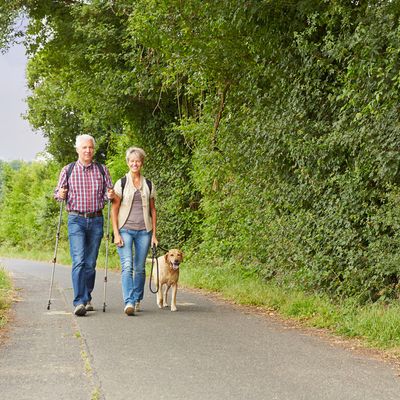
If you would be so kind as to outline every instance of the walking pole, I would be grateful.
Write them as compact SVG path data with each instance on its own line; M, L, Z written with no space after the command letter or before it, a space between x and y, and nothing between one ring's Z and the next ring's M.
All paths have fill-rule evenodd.
M51 279L49 294L49 298L48 303L47 310L50 310L52 293L52 289L54 280L55 271L56 259L57 255L58 245L60 234L60 230L62 218L63 205L64 201L60 201L60 208L58 224L56 235L55 249L54 252L53 265Z
M106 246L105 265L104 286L104 295L103 312L105 312L106 308L106 290L107 278L108 258L109 245L110 227L110 200L108 200L107 220L106 229Z

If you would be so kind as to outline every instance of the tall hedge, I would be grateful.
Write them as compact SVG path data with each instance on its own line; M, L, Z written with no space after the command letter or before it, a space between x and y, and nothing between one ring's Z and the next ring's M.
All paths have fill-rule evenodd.
M15 2L16 7L22 5L32 20L27 36L31 55L28 76L32 94L29 99L29 118L34 127L42 129L49 140L49 149L61 165L76 156L71 143L76 133L91 132L99 142L99 158L105 160L116 180L125 171L124 150L131 144L143 146L149 155L144 171L158 189L160 240L167 246L183 246L191 257L188 263L198 267L228 265L264 280L273 280L284 287L291 286L328 294L337 299L351 297L361 302L398 298L399 291L399 140L399 1L318 1L222 0L217 3L211 1L149 0L110 2L53 2L49 0L34 4L29 1ZM8 228L0 228L0 241Z

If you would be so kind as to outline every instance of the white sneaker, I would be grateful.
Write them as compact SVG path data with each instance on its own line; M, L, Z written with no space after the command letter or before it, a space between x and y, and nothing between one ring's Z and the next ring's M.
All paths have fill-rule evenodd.
M136 302L134 306L134 310L136 312L134 313L139 312L141 311L140 302Z
M74 310L74 314L78 316L84 316L86 313L86 309L84 304L80 304L76 306Z
M123 312L129 316L131 316L135 315L135 310L134 306L130 303L129 303L125 306L124 310L125 311Z
M92 304L90 303L92 302L88 302L85 307L86 311L94 311L94 308Z

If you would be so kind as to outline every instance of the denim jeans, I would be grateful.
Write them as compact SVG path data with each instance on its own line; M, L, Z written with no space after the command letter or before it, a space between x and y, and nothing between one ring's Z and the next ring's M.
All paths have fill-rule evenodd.
M145 279L145 263L147 254L150 246L151 236L152 233L145 230L130 230L122 228L120 230L120 234L123 240L124 244L122 247L118 247L117 250L120 257L121 267L122 292L125 306L129 303L134 304L143 299ZM133 245L135 250L133 259Z
M103 217L86 218L78 215L68 215L68 233L70 248L70 253L72 260L72 281L74 293L74 298L73 302L74 306L81 304L86 305L91 299L91 293L94 287L96 272L95 268L100 245L103 234Z

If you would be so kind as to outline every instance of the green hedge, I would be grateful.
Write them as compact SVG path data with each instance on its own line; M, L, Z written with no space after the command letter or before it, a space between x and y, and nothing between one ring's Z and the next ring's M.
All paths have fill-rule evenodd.
M211 7L209 2L141 0L114 5L98 1L68 5L45 1L34 7L28 2L24 5L31 18L31 58L28 74L32 94L29 99L29 118L34 127L42 130L49 140L49 149L60 166L74 158L73 137L78 132L93 132L99 144L98 158L106 160L115 180L125 172L124 151L130 145L141 145L149 154L144 173L158 188L159 238L165 247L183 247L189 256L187 265L198 268L208 265L233 265L242 272L289 287L328 294L333 299L352 298L361 303L399 298L399 207L400 149L399 98L400 66L398 61L400 36L398 28L400 11L399 1L347 1L323 2L315 0L279 2L221 0L218 7ZM50 240L42 223L54 224L58 208L50 198L58 166L45 166L24 167L6 184L0 212L0 241L31 246ZM47 20L55 34L47 35L42 20ZM26 191L26 175L32 188ZM39 177L47 167L51 172Z

